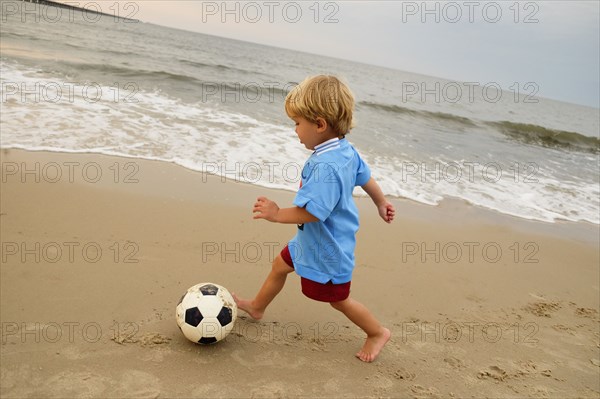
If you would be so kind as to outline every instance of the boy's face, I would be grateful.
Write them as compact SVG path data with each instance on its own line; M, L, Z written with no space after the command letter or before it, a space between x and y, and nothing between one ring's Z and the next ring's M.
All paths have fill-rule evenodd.
M315 146L325 141L320 133L319 135L320 130L318 124L309 121L302 117L291 117L292 120L294 120L296 126L295 131L301 143L305 145L306 148L313 151Z

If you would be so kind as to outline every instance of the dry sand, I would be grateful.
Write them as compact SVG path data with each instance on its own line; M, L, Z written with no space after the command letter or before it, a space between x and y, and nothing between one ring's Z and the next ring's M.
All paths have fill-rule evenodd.
M285 207L292 203L293 193L266 189L192 172L172 164L95 155L3 150L2 155L1 220L1 397L415 397L505 397L600 397L599 266L599 227L581 223L540 223L521 220L452 201L433 207L397 200L397 220L390 226L381 221L367 198L356 199L361 213L352 296L366 304L394 335L374 364L364 364L353 357L364 341L361 331L328 305L309 300L301 295L298 276L293 275L260 322L239 316L233 333L217 345L201 346L185 341L174 320L176 302L188 287L203 281L217 282L242 296L253 296L269 271L271 258L293 236L295 227L251 220L251 206L258 195L266 195ZM103 175L97 183L88 182L98 169ZM33 172L22 176L24 167ZM63 176L56 177L57 164Z

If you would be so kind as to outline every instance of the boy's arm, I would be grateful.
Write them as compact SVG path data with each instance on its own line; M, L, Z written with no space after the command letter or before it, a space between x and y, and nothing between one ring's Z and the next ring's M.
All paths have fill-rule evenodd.
M254 205L253 212L256 214L252 217L255 219L264 219L272 222L294 224L300 224L318 221L319 219L314 216L305 209L296 206L294 207L280 209L275 202L270 200L265 197L259 197Z
M371 177L365 185L361 186L365 192L369 195L378 209L379 214L385 222L390 223L393 221L395 214L395 209L393 205L386 199L380 187L375 180Z

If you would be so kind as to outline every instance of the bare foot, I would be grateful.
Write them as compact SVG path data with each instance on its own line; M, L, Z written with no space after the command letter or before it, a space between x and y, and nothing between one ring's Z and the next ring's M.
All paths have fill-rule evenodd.
M250 315L254 319L258 320L262 318L265 311L257 309L253 306L252 301L242 299L238 298L236 294L232 292L232 296L238 308L244 311Z
M361 349L355 356L364 362L370 362L374 361L384 346L389 340L391 336L391 332L386 328L382 326L382 330L379 334L372 336L368 336L363 347Z

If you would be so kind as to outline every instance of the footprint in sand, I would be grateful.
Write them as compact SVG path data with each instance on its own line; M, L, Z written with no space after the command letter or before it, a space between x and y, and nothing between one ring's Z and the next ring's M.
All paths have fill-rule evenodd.
M416 374L409 371L405 369L400 367L401 368L396 369L392 374L393 377L400 380L404 380L411 381L415 379L416 375Z
M571 335L575 335L575 330L574 330L571 328L561 324L557 324L552 326L553 329L560 332L565 332Z
M415 379L416 374L404 368L393 365L385 366L379 365L378 368L381 374L389 376L399 380L411 381Z
M444 362L450 366L452 368L458 370L462 369L466 367L463 361L457 358L453 357L448 357L444 359Z
M416 384L411 386L411 390L414 394L414 398L419 399L435 398L439 398L441 397L439 392L436 388L430 387L431 388L426 388L420 385Z
M486 379L490 378L499 381L505 381L508 377L508 375L506 371L497 366L490 366L487 370L483 370L478 373L477 377L480 379Z
M167 344L171 341L171 338L159 333L146 333L140 337L139 342L142 346L146 346L153 347L160 345Z
M538 364L537 364L531 360L526 360L522 361L517 361L513 363L516 365L517 371L510 376L516 377L531 376L535 375L538 371Z
M597 319L598 315L598 311L596 309L579 307L580 308L576 308L575 313L575 314L579 316L593 319Z
M112 337L111 340L119 344L134 343L138 343L142 346L154 347L159 345L168 344L172 339L160 333L154 333L150 332L144 334L138 338L134 334L128 333L120 334Z
M539 317L551 317L551 313L555 312L562 307L558 302L532 302L527 305L524 309L529 312Z
M543 398L547 398L553 391L548 388L549 387L541 386L532 386L530 390L530 397Z

